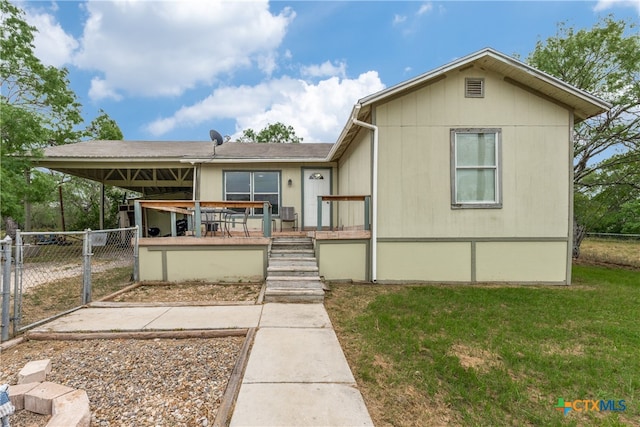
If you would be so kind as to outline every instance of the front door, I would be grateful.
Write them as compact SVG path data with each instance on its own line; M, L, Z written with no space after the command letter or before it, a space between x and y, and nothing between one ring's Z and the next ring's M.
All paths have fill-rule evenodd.
M317 218L318 214L317 201L318 196L331 194L331 169L303 169L304 195L304 210L303 227L310 228L317 228ZM322 223L323 227L330 227L331 221L331 209L330 202L325 201L322 207Z

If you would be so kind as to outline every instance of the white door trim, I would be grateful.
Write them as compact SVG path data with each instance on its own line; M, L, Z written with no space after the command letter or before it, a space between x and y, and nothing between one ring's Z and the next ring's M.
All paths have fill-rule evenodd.
M307 228L316 229L317 225L317 195L328 195L332 194L332 168L318 168L304 167L302 171L303 192L302 197L302 227ZM326 202L323 206L323 227L330 227L332 219L332 207L330 202ZM322 180L311 180L310 177L312 173L318 173L322 175ZM312 181L319 185L309 185Z

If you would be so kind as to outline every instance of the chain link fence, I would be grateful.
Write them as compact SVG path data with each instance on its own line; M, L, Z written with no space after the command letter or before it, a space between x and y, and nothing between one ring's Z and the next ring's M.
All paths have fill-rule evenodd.
M9 318L14 335L72 311L94 300L118 291L138 279L138 238L137 227L107 230L72 232L27 232L17 231L15 243L11 252L13 262L3 261L3 318L2 330L4 339L9 326L5 322L5 317ZM5 276L13 285L9 303L5 303ZM5 305L9 306L10 314L5 315ZM5 273L8 268L12 274ZM7 244L3 240L3 248Z

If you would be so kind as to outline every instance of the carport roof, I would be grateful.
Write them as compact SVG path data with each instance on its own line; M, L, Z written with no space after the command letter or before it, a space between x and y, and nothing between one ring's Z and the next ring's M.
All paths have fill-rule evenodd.
M203 163L306 163L325 162L328 154L333 144L321 143L277 144L227 142L214 148L212 141L108 141L100 140L82 142L45 148L43 157L33 159L37 166L54 170L149 195L192 191L193 183L193 165Z
M307 160L316 161L325 159L333 144L321 143L281 144L247 143L229 142L215 147L215 156L213 143L209 141L155 141L97 140L57 146L47 147L44 151L44 159L39 159L40 162L46 162L50 159L82 159L90 162L94 160L125 159L129 160L152 161L159 159L170 159L176 161L214 161L218 159L251 159L272 160L287 159L301 161Z

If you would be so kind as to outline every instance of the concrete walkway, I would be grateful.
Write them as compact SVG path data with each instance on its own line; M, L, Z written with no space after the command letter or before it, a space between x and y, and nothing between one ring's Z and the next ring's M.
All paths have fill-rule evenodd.
M323 304L290 304L268 303L263 305L231 306L167 307L92 307L82 309L43 325L34 330L38 332L127 331L258 328L230 423L231 427L248 426L374 426L338 341Z

